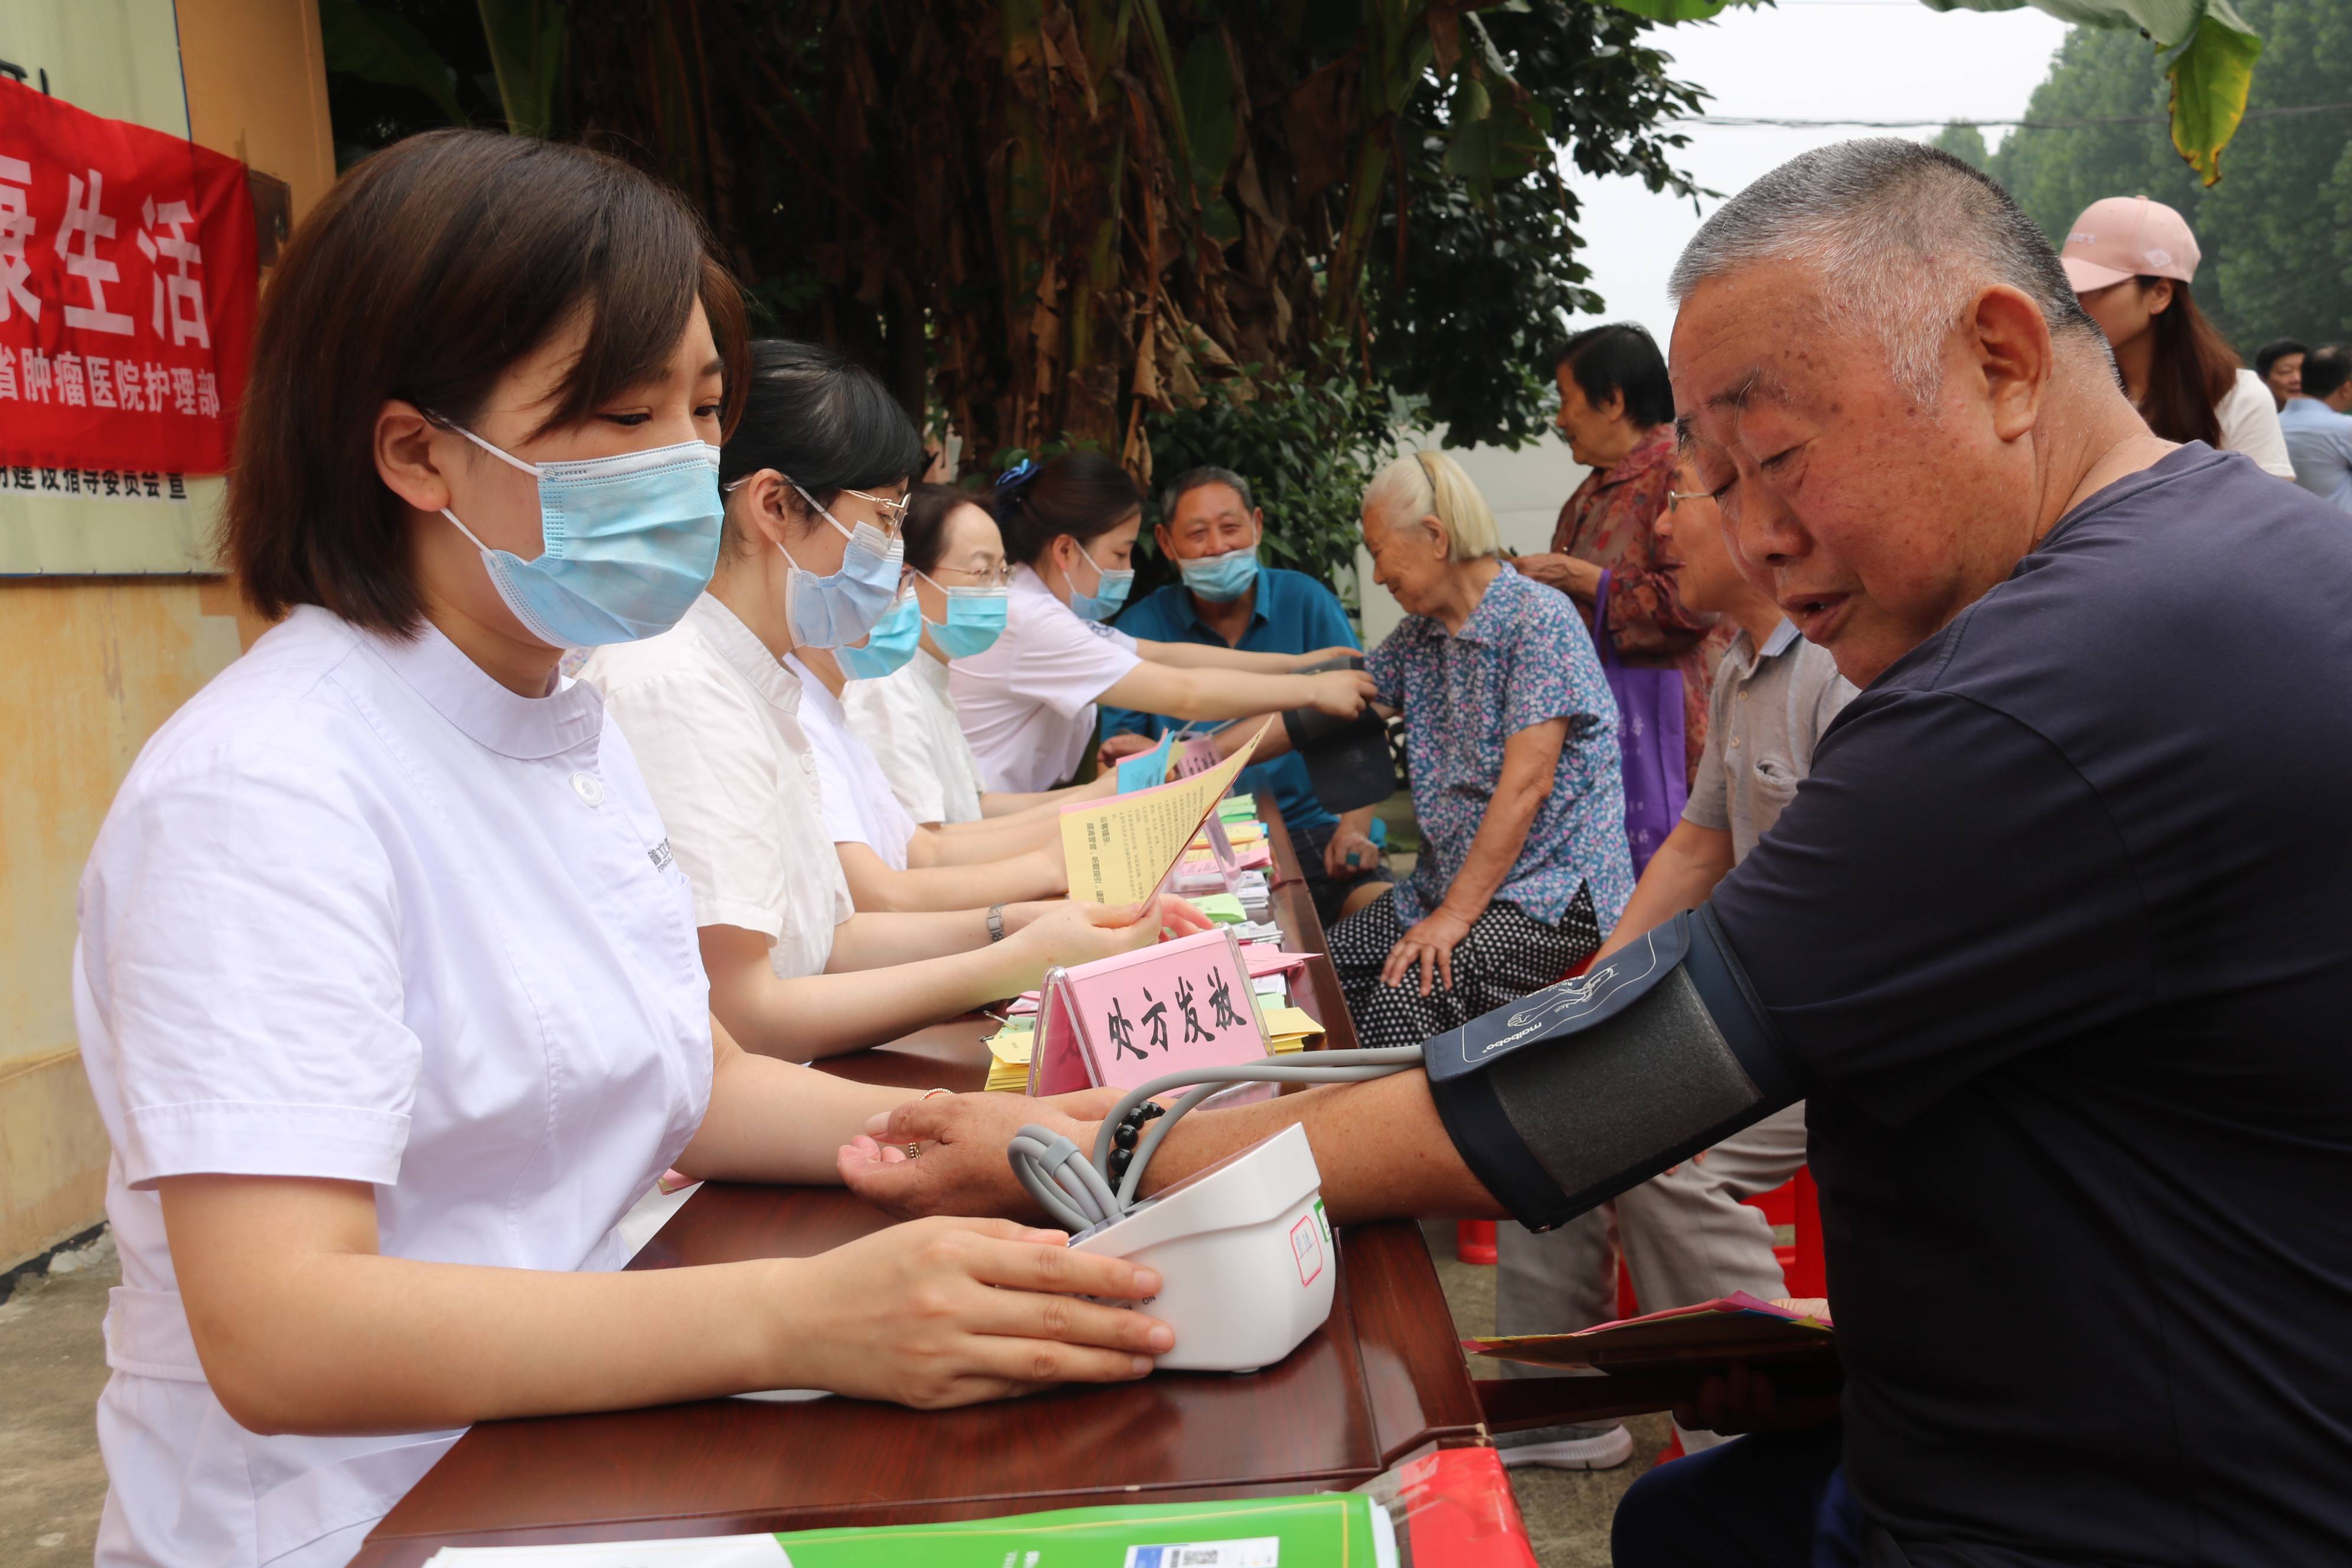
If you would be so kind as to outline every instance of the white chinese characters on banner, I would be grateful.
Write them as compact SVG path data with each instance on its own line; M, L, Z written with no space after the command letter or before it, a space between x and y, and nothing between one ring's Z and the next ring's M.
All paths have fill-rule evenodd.
M29 210L30 165L24 161L0 154L0 321L9 321L17 310L37 322L42 303L30 289L30 265L25 253L37 226Z
M0 76L0 465L67 472L143 471L223 474L229 465L247 369L257 291L258 237L250 186L255 175L239 159L129 121L107 119ZM17 490L0 469L0 493Z
M108 310L104 286L121 281L118 264L98 253L98 242L114 237L117 222L101 212L103 173L92 167L86 180L69 174L68 207L58 243L66 273L84 282L89 296L88 304L68 304L64 311L67 324L77 329L128 336L134 331L130 314Z
M170 201L158 208L151 198L142 208L146 227L136 238L141 250L152 262L167 259L176 264L175 272L167 273L159 266L152 281L152 329L159 338L164 334L167 321L173 344L193 342L209 348L210 342L201 283L190 275L190 268L202 265L202 249L181 231L195 220L185 201ZM167 233L156 234L159 223Z

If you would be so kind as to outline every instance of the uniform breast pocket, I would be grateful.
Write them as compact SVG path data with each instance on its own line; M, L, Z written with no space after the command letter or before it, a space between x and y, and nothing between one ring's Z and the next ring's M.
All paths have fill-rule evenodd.
M1752 770L1756 815L1760 823L1769 823L1792 799L1801 780L1800 775L1784 762L1765 757L1755 763Z

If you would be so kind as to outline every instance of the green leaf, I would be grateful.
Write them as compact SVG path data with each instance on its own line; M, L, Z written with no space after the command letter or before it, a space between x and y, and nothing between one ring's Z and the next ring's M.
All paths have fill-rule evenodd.
M2242 121L2262 40L2227 0L1921 0L1933 10L2009 11L2028 4L2063 21L2081 26L2136 28L2147 34L2161 50L2169 50L2165 74L2173 86L2170 105L2174 147L2210 186L2220 179L2219 158Z
M562 78L566 21L564 6L548 0L477 0L510 132L543 138L553 134L557 99Z
M1178 75L1178 96L1189 139L1191 174L1205 201L1222 187L1234 152L1238 128L1234 101L1235 90L1229 53L1222 37L1213 28L1196 37L1188 47Z
M2252 32L2226 25L2209 11L2191 39L2175 56L2167 73L2174 87L2170 104L2173 146L2210 187L2220 179L2220 155L2242 119L2262 41Z
M410 88L429 96L454 125L467 126L472 122L456 96L456 72L415 25L401 16L346 0L321 0L320 14L325 68L382 85Z
M1733 5L1754 6L1763 4L1766 0L1610 0L1617 8L1660 22L1674 23L1710 19Z
M1449 177L1481 185L1492 184L1501 149L1497 124L1492 117L1471 120L1459 129L1448 147L1442 164L1443 172Z

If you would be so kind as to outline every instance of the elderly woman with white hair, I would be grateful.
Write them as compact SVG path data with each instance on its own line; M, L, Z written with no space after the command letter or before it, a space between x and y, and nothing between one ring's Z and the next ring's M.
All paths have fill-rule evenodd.
M1410 1046L1559 979L1594 952L1632 891L1613 700L1584 625L1568 600L1524 577L1502 559L1495 520L1474 483L1449 456L1426 451L1389 463L1365 490L1361 525L1377 576L1408 616L1366 659L1381 711L1403 714L1407 760L1423 845L1412 876L1329 931L1329 950L1365 1047Z

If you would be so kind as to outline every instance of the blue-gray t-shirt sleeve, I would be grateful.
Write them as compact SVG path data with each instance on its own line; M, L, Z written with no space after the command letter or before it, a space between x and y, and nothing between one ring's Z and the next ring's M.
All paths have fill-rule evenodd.
M1885 1121L1902 1122L2000 1064L2145 1009L2156 984L2153 930L2126 845L2095 790L2046 739L2011 717L1964 696L1900 691L1859 698L1819 750L1811 777L1756 849L1719 884L1710 902L1801 1081L1836 1087Z

